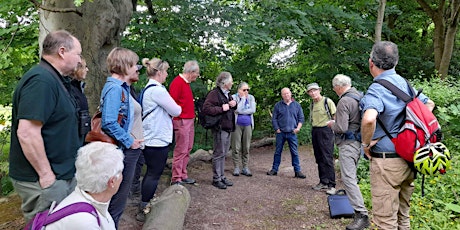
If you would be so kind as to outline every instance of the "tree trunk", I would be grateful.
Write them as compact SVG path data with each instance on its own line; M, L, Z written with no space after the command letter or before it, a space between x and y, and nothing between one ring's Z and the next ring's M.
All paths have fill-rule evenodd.
M435 64L436 69L442 77L446 77L448 75L448 71L452 55L459 21L458 17L460 5L460 3L458 0L454 0L446 2L445 0L439 0L437 9L432 9L430 5L424 0L417 0L417 1L428 16L432 19L435 26L434 31L433 43Z
M441 77L445 77L448 75L448 71L453 51L455 42L456 34L458 29L459 13L460 1L455 0L451 2L450 10L450 14L447 20L446 25L446 29L444 47L443 51L441 58L439 69L439 73Z
M375 42L377 42L381 41L381 39L382 29L385 12L386 0L380 0L379 3L378 14L375 29Z
M109 76L106 65L106 59L109 52L120 44L123 32L130 20L133 10L133 5L131 0L99 0L97 1L86 1L77 9L82 13L82 17L75 13L69 13L51 12L40 9L40 34L39 41L41 46L43 39L49 31L64 29L70 32L81 41L82 49L82 55L86 60L89 70L86 81L85 93L87 97L91 113L93 114L99 104L101 91L107 76ZM72 0L44 0L44 6L58 9L75 7Z

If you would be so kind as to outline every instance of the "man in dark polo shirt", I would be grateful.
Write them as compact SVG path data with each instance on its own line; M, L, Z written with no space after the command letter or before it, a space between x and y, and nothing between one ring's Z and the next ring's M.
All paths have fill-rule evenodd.
M19 82L13 96L12 123L11 143L9 161L9 173L16 191L22 199L21 207L26 221L30 220L35 214L48 208L53 201L59 202L72 192L75 186L74 176L75 172L75 162L77 150L80 146L78 134L76 104L66 87L69 82L63 77L70 74L81 60L81 46L79 41L67 31L61 30L49 33L43 41L42 50L42 58L39 65L35 66L26 73Z

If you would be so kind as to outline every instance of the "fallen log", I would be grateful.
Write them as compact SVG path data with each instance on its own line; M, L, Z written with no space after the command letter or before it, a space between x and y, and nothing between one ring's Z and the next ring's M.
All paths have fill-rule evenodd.
M142 230L156 230L173 229L178 230L183 229L185 215L190 204L190 199L191 199L188 189L181 185L173 185L164 190L160 196L151 200L149 204L149 208Z

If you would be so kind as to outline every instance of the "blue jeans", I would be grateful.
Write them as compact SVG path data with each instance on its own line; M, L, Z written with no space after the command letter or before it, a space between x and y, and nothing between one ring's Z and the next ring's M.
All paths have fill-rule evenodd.
M272 170L277 172L279 168L279 166L281 162L281 156L283 149L284 144L287 140L288 143L291 155L292 163L293 168L294 166L294 171L297 172L301 171L300 162L299 164L298 148L298 144L297 135L291 132L282 132L276 134L276 148L274 156L274 160L272 168Z
M124 168L122 174L123 178L118 191L111 199L109 207L109 212L113 219L115 223L116 228L118 229L118 223L124 211L129 193L134 175L135 170L137 162L142 151L141 149L126 149L122 152L124 152Z
M152 147L146 146L143 152L144 152L145 163L147 166L147 170L144 177L142 181L142 187L141 191L142 195L142 202L149 202L153 197L156 191L158 184L158 182L163 172L168 158L169 146L159 147Z

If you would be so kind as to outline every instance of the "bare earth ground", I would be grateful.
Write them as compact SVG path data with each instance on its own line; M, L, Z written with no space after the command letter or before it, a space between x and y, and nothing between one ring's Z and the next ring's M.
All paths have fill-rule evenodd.
M251 149L250 158L250 168L254 176L248 177L242 175L238 177L232 176L233 168L231 157L227 157L225 171L226 177L234 181L234 186L221 190L212 186L212 167L211 162L198 161L188 167L189 177L197 180L198 185L186 185L191 195L191 202L185 218L184 229L189 230L203 230L212 229L220 230L243 229L291 229L343 229L352 219L330 219L325 192L314 191L310 188L319 182L317 168L311 146L300 146L299 151L302 171L307 175L307 179L299 179L294 177L289 150L285 148L283 152L281 165L277 176L269 176L265 173L270 170L273 161L274 145L259 148ZM134 205L139 201L135 201L131 205L129 204L120 224L120 229L127 229L134 230L141 229L141 224L134 219L138 208ZM161 192L167 185L170 176L163 178L165 182L158 188L157 193ZM337 188L342 188L340 177L337 174ZM165 175L170 175L170 171L165 171Z
M261 229L265 230L290 229L344 229L351 219L330 219L325 193L312 190L312 186L318 183L317 166L310 146L300 146L299 151L302 170L307 176L306 180L295 178L291 162L291 158L287 147L283 152L281 165L277 176L267 176L266 173L271 167L273 159L274 145L251 149L250 168L254 176L248 177L241 175L237 177L232 176L233 166L231 157L227 157L225 170L226 176L234 182L234 186L221 190L212 186L212 171L211 162L196 161L188 167L189 177L197 180L197 185L186 185L191 195L191 202L185 218L184 229L189 230L202 230ZM10 201L3 201L14 211L7 211L0 207L0 229L20 229L23 222L19 209L20 202L13 196ZM142 228L142 224L135 219L139 197L128 200L128 204L119 226L121 230L137 230ZM158 196L169 184L171 171L166 169L164 175L157 191ZM13 213L20 213L17 217L6 221L2 216ZM337 188L342 188L340 177L337 173Z

